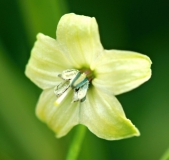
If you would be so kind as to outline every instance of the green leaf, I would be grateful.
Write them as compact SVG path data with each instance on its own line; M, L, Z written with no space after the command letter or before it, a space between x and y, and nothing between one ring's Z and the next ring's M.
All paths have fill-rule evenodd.
M169 160L169 148L164 154L160 160Z
M19 3L22 15L23 15L23 21L24 21L30 43L34 42L35 38L35 35L40 32L41 32L51 37L55 37L56 29L57 24L61 16L67 12L67 6L65 0L24 0L19 0Z

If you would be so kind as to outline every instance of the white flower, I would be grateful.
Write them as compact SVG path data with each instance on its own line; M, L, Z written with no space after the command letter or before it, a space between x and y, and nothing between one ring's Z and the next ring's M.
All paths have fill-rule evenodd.
M137 87L149 79L151 75L151 61L147 56L137 53L129 51L109 50L104 50L100 42L97 23L94 18L72 14L66 14L60 19L57 29L57 40L53 39L40 33L37 36L37 40L32 50L31 57L26 68L26 75L38 86L43 90L38 102L36 110L37 116L43 121L55 132L57 137L61 137L67 134L74 125L81 124L87 126L89 130L99 137L109 140L114 140L131 137L132 136L139 136L139 131L126 117L121 105L114 95L117 95L129 91Z

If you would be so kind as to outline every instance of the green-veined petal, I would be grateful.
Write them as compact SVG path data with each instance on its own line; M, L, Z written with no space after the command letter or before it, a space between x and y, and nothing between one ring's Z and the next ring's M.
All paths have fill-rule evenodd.
M31 53L31 57L27 65L26 70L26 75L37 85L41 88L44 89L52 87L50 86L55 86L59 79L57 75L67 68L71 68L71 66L65 54L61 53L61 51L56 40L42 34L38 34L37 37L37 41L36 41Z
M146 81L151 77L151 70L150 68L151 64L151 60L145 55L134 52L129 51L109 50L105 50L104 54L100 55L95 64L93 64L92 69L95 69L96 78L92 82L94 86L100 88L101 90L106 92L111 91L116 95L129 91L137 87Z
M70 92L67 96L65 100L57 106L55 105L56 97L56 96L53 91L55 89L51 88L53 89L48 89L43 91L40 97L38 104L37 103L36 113L39 118L40 119L46 123L56 134L56 135L58 138L63 136L67 134L71 129L71 128L79 123L79 103L81 102L71 103L73 95L73 92Z
M91 62L101 53L102 53L103 49L101 44L98 30L98 26L96 21L95 18L91 18L86 16L81 16L73 14L67 14L63 16L59 22L57 29L57 40L59 41L60 45L65 52L65 53L69 54L70 60L76 68L84 67L88 67Z
M116 140L133 136L139 136L139 132L135 126L131 123L131 121L126 118L122 108L120 104L116 98L113 95L107 94L98 90L97 91L94 87L90 89L89 89L86 100L81 106L80 115L80 123L86 125L89 129L92 132L99 137L104 139L111 140Z

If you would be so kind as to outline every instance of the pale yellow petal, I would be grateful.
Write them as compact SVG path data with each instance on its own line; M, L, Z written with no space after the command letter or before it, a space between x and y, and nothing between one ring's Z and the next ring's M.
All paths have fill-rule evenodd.
M56 134L56 135L58 138L63 136L67 134L71 129L74 126L79 123L79 102L75 103L71 103L72 101L73 93L71 92L68 94L65 100L57 106L55 105L56 97L54 93L53 94L54 89L52 88L53 89L48 89L42 92L38 104L37 103L36 113L39 118L40 119L46 123Z
M94 87L90 89L89 89L86 100L85 102L81 104L80 115L80 123L86 125L89 129L92 132L97 136L104 139L111 140L115 140L132 137L133 136L139 136L139 132L137 128L132 124L130 120L126 118L122 108L120 104L116 98L113 95L107 94L98 90L94 89Z
M91 18L86 16L82 16L73 14L67 14L63 16L59 22L57 29L57 40L59 41L60 45L65 52L65 53L69 54L69 59L76 68L87 67L89 67L90 63L94 60L95 60L98 55L103 51L102 44L101 46L99 35L97 22L96 22L95 18Z
M92 69L95 69L96 78L92 82L94 86L99 88L103 91L107 92L111 91L112 92L116 95L129 91L137 87L146 81L151 77L151 68L150 70L151 64L151 60L145 55L134 52L129 51L109 50L105 50L104 54L103 54L98 58L96 63L92 65Z
M37 36L37 40L32 50L30 59L26 67L26 75L37 85L41 88L44 89L52 87L50 86L55 86L59 79L57 75L66 69L71 68L71 66L65 54L62 53L60 49L56 40L42 34L38 34Z

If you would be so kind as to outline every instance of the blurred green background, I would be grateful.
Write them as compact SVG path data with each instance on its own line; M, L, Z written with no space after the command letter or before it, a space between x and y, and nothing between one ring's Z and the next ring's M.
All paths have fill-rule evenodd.
M108 141L100 139L88 131L79 156L79 160L159 160L169 146L169 0L163 0L85 0L87 1L78 0L0 0L0 160L63 160L65 157L76 127L66 136L60 139L56 139L53 132L44 124L37 119L35 115L35 107L41 90L26 78L24 74L25 66L29 58L31 49L36 38L36 33L41 32L55 38L56 27L60 17L66 13L72 12L83 15L96 17L99 27L102 44L107 49L119 49L136 51L148 55L153 62L152 68L153 72L152 79L140 87L130 92L117 97L122 104L127 116L140 130L141 136L137 138L133 138L117 141Z

